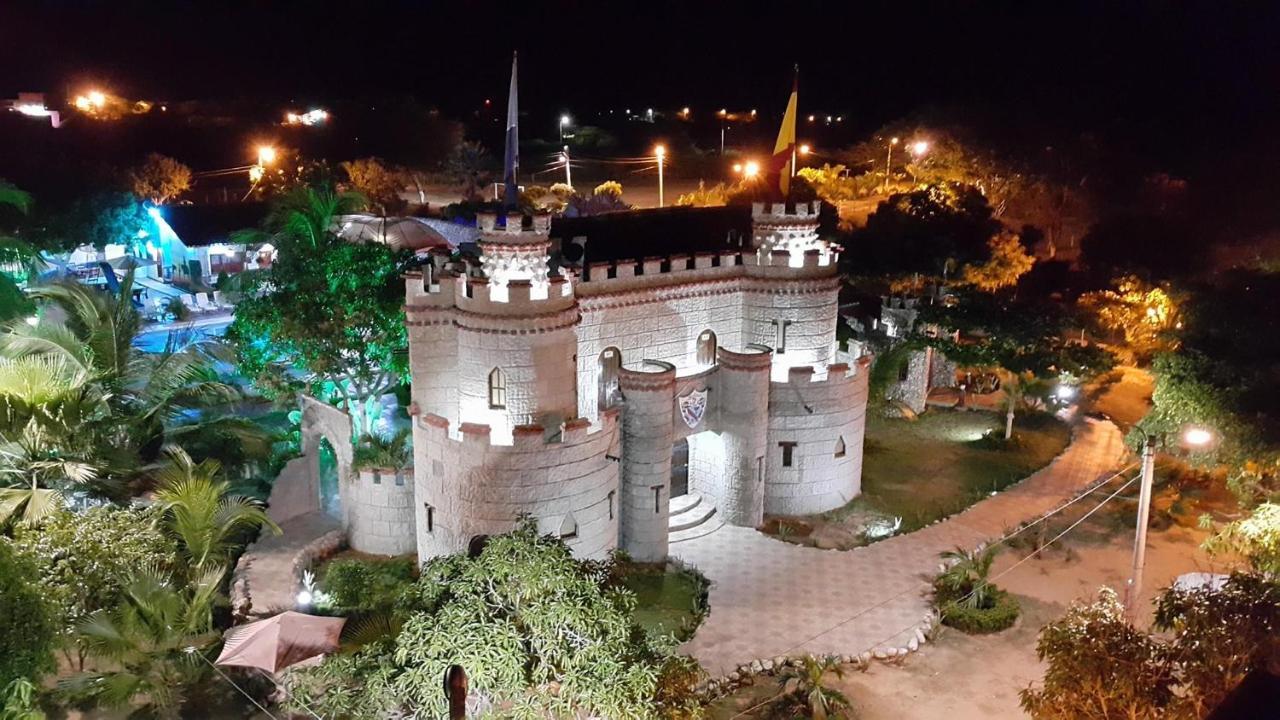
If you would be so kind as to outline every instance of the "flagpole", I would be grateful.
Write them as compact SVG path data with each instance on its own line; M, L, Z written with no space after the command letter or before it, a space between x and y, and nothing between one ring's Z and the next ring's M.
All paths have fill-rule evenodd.
M797 146L798 138L793 138L792 146L790 171L793 178L796 176L797 168ZM798 63L795 63L794 70L793 92L797 97L797 105L796 112L798 117L798 76L799 72ZM788 196L790 196L791 185L788 185Z

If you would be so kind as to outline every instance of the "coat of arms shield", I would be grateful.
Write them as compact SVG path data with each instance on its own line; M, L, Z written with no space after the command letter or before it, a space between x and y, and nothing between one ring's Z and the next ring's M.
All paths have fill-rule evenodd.
M678 403L682 419L691 429L696 428L701 422L706 412L708 392L706 389L691 391L685 395L678 398Z

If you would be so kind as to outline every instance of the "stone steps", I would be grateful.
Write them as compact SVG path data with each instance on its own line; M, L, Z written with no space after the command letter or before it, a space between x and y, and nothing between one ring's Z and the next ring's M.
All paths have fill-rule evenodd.
M670 500L668 525L669 529L669 541L674 542L680 539L690 539L704 535L719 528L723 523L716 515L716 508L708 503L704 503L700 495L691 493Z
M725 525L724 521L717 515L712 515L710 518L698 525L681 530L669 532L668 543L670 544L696 539L710 534L718 530Z

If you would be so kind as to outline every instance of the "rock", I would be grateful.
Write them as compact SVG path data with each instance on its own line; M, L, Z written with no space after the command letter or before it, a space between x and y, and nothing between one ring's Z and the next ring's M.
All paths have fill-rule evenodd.
M859 660L861 664L865 665L869 664L872 658L872 653L869 651L865 651L859 655Z
M780 668L786 664L787 660L784 656L778 656L773 659L774 666Z
M791 658L788 662L789 666L798 668L803 666L803 659L796 657L798 658Z
M917 639L913 637L909 642L907 647L908 651L914 653L919 649L919 643Z
M882 660L887 659L888 655L884 649L877 648L874 653L874 658L878 660Z
M741 675L736 670L728 675L728 679L731 683L735 683L741 680Z
M764 667L762 662L758 659L752 661L750 665L750 669L753 674L758 674L764 671Z
M920 627L915 630L915 639L917 643L922 645L927 642L927 638L924 632Z
M771 659L766 659L762 664L763 669L766 671L772 671L775 666L775 662Z

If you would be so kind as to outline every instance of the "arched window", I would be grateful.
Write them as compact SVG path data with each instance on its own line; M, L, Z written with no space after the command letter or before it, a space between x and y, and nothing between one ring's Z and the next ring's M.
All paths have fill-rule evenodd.
M706 329L700 334L697 341L696 356L697 363L700 365L712 365L716 362L717 344L716 334L712 330Z
M495 367L489 374L488 379L489 408L493 409L505 409L506 405L506 384L505 375L500 368Z
M838 458L846 456L846 444L843 436L838 436L835 446L834 456Z
M599 389L598 406L601 411L616 403L619 399L620 390L619 381L619 372L622 362L621 351L615 347L610 347L602 351L599 357Z
M578 531L578 525L571 513L565 516L560 526L559 535L560 539L572 539L577 537Z

